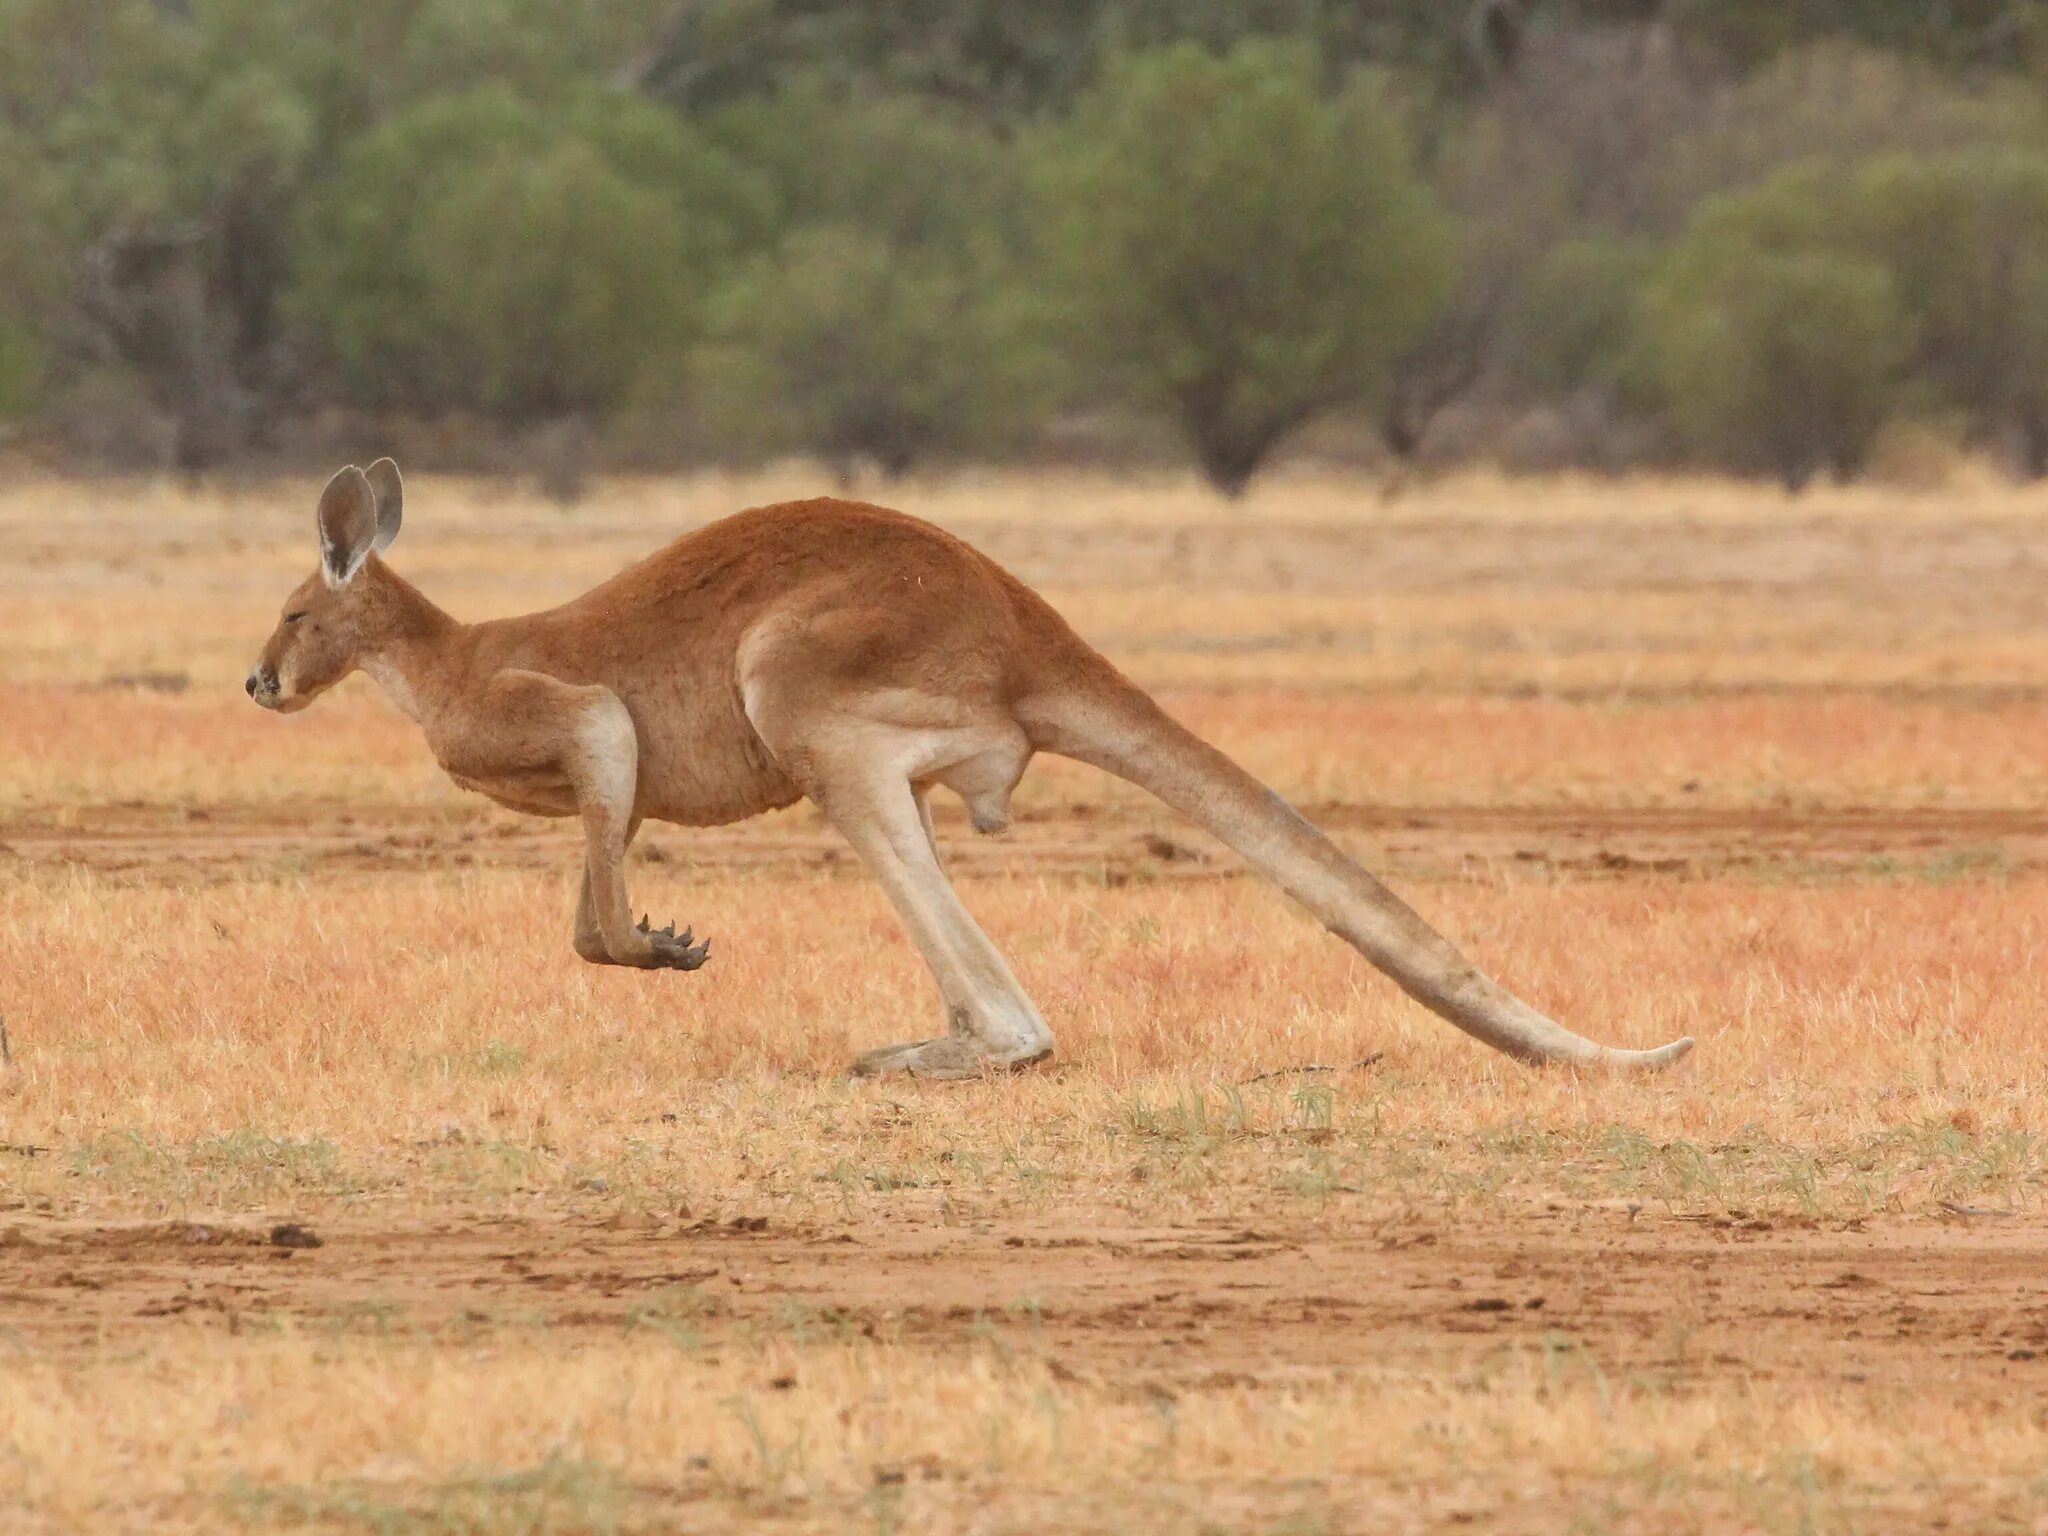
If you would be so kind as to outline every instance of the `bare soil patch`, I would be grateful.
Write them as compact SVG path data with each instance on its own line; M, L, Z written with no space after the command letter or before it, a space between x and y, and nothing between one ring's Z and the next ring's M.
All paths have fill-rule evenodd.
M1558 1207L1509 1213L1345 1212L1257 1224L1133 1224L1113 1213L953 1225L900 1222L786 1228L765 1217L696 1222L635 1212L551 1221L477 1218L386 1225L360 1215L318 1222L319 1246L279 1240L274 1223L183 1221L127 1225L19 1223L0 1237L0 1315L17 1338L57 1356L171 1325L240 1333L265 1326L394 1328L434 1338L483 1338L500 1329L543 1327L560 1342L687 1319L708 1351L767 1330L807 1329L947 1353L999 1337L1068 1371L1138 1392L1233 1384L1270 1390L1348 1370L1473 1360L1506 1344L1567 1341L1610 1373L1649 1373L1670 1390L1803 1382L1907 1389L2029 1413L2048 1403L2048 1224L2039 1217L1963 1209L1939 1219L1834 1227L1747 1217L1685 1223L1624 1210Z
M1934 875L2048 867L2048 810L2032 808L1397 806L1311 804L1304 814L1379 868L1415 878L1448 877L1490 864L1590 879L1898 873ZM573 826L498 814L480 802L449 807L314 802L289 808L232 806L199 811L142 804L82 806L57 819L26 816L6 826L0 865L75 867L134 883L220 882L287 867L295 875L374 874L474 868L537 869L573 865L581 845ZM1216 878L1241 874L1241 865L1219 842L1165 812L1115 805L1067 805L1025 812L998 838L972 836L957 806L936 807L949 867L963 876L1060 875L1106 880ZM702 869L860 875L858 861L822 819L801 811L749 824L712 829L652 829L635 852L635 859Z

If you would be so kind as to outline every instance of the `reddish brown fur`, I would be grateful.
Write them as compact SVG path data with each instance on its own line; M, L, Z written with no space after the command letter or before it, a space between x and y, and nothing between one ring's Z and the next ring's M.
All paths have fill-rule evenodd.
M378 558L397 532L403 493L394 465L337 474L319 508L324 569L298 588L248 682L252 697L272 708L295 709L360 666L419 721L440 764L458 781L522 812L583 817L587 851L575 947L592 962L694 969L704 948L630 922L621 864L635 829L647 817L690 825L722 824L810 796L846 835L880 879L939 979L947 1030L939 1038L868 1054L859 1067L954 1076L1042 1059L1051 1045L1043 1020L941 875L925 801L935 784L956 790L984 831L1004 825L1009 794L1037 749L1072 755L1132 779L1215 831L1436 1012L1495 1046L1527 1059L1664 1064L1690 1045L1615 1053L1560 1028L1501 991L1405 906L1237 766L1166 717L1028 588L955 536L897 511L830 498L746 510L686 535L564 606L520 617L463 626L441 611Z

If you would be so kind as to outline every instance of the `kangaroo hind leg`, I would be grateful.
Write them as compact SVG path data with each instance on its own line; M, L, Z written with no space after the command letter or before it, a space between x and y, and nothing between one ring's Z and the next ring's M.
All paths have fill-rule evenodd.
M996 947L974 921L941 870L909 782L884 773L856 769L826 778L817 796L827 815L877 878L935 977L945 1008L946 1034L865 1053L854 1062L853 1073L863 1076L902 1072L933 1078L963 1078L1035 1064L1051 1054L1051 1032Z

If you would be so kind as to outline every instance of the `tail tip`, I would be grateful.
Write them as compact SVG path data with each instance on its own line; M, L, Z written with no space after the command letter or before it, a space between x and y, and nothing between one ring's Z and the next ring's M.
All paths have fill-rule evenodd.
M1660 1047L1626 1054L1625 1064L1640 1071L1658 1071L1673 1065L1691 1053L1696 1043L1694 1037L1685 1036Z

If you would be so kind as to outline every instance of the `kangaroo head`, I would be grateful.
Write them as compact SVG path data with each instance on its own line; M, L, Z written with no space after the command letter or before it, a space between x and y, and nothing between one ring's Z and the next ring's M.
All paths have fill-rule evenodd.
M297 711L356 669L362 658L387 638L397 616L378 555L395 540L402 518L403 486L397 465L386 457L364 470L350 464L333 477L321 496L316 515L320 560L318 569L289 595L279 623L245 680L248 695L262 707L282 712Z

